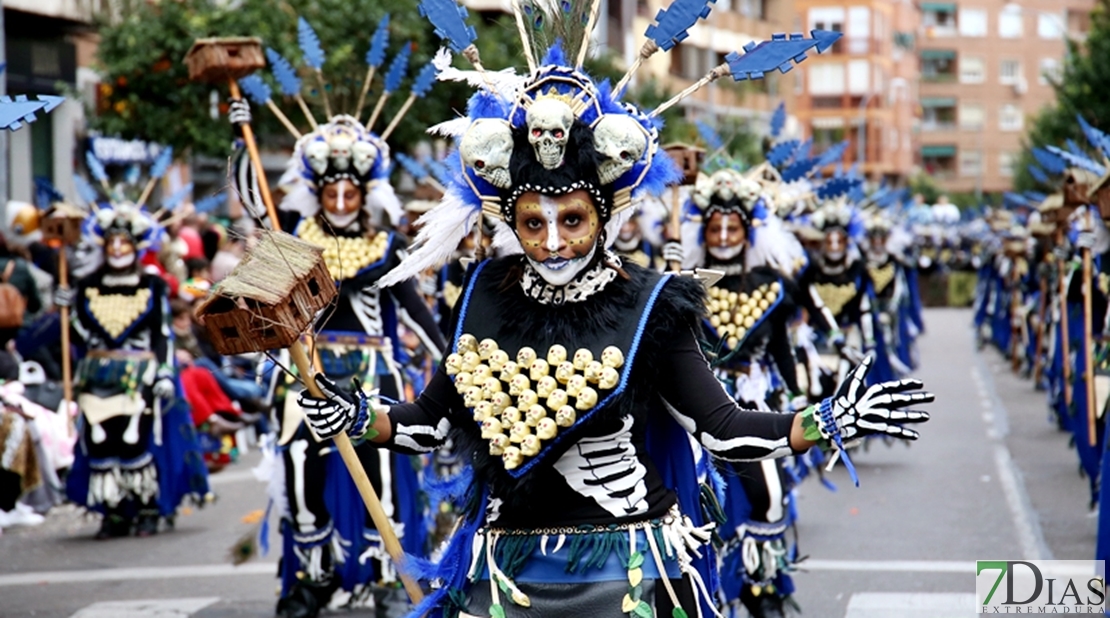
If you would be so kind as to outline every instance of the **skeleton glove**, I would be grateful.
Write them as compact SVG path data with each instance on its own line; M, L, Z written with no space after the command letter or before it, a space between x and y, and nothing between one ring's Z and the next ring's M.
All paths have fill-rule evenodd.
M662 248L662 255L665 261L670 262L682 263L684 258L683 248L680 242L676 241L667 241Z
M301 390L298 396L298 403L305 412L307 422L320 438L329 439L345 431L352 437L363 437L372 425L376 415L376 411L368 396L359 388L353 393L341 388L321 373L316 373L313 378L316 384L325 397L323 399L312 396L307 389Z
M159 378L152 386L153 395L161 399L170 399L174 397L175 393L175 387L173 381L168 378Z
M867 388L865 380L875 358L869 355L852 371L838 389L833 398L824 400L817 409L817 426L822 439L841 450L848 444L869 435L876 434L911 440L917 439L919 435L916 431L906 428L904 424L925 422L930 418L928 412L902 409L912 405L931 402L935 399L933 393L909 391L919 391L923 385L920 381L909 379L879 383Z
M242 125L249 124L253 121L249 102L245 99L230 99L228 116L234 130L236 136L242 136Z
M66 287L58 286L55 290L53 299L55 306L59 308L72 306L75 293L74 289L70 287Z

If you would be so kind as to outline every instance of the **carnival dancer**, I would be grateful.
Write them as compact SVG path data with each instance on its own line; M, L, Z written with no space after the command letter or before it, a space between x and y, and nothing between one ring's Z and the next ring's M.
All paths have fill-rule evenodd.
M912 240L907 232L895 226L885 212L871 212L865 219L865 251L867 270L874 289L879 326L890 351L890 361L896 373L906 375L917 365L914 342L920 332L913 318L915 311L909 268L903 260L903 249L907 248Z
M402 117L395 116L382 136L370 130L377 113L365 124L357 118L361 109L352 114L336 114L299 136L280 184L286 193L278 209L290 215L294 235L323 248L323 258L339 290L338 302L317 321L315 347L319 368L344 384L355 382L389 400L400 400L404 394L403 347L398 337L399 324L415 335L438 363L446 344L431 313L412 280L384 289L379 284L382 277L398 265L407 241L391 227L401 221L402 207L390 184L391 157L386 138ZM271 497L279 504L284 545L281 567L282 591L277 613L296 618L315 616L339 589L352 594L355 605L372 599L379 616L401 615L406 607L397 574L337 452L310 431L295 398L285 396L291 376L275 392L280 463L274 473L284 475L284 490ZM408 552L425 556L427 537L419 492L421 463L406 455L386 453L364 443L355 446L370 479ZM408 46L397 55L386 75L386 92L396 90L408 66ZM246 82L243 89L257 103L266 103L262 82ZM233 123L250 121L250 111L245 101L233 101ZM436 75L433 67L419 76L413 90L428 90ZM252 169L240 169L236 174L248 196ZM285 63L271 50L271 65ZM300 30L312 29L302 18Z
M902 408L933 399L914 380L865 388L863 381L872 361L858 367L836 397L795 416L742 411L722 390L700 350L697 331L704 308L704 291L694 278L659 274L621 261L608 250L634 192L678 179L672 163L659 151L656 122L633 106L620 103L554 47L529 75L504 92L488 87L471 99L470 118L462 131L456 177L442 203L429 213L412 253L381 282L392 286L447 258L483 210L504 220L522 254L484 261L471 268L455 315L452 351L416 402L385 407L345 391L321 373L314 377L329 399L299 396L309 421L320 435L377 433L371 440L402 453L430 453L451 436L473 470L461 523L438 565L410 564L416 574L439 585L414 611L414 615L574 616L697 615L715 602L716 568L708 542L713 525L704 519L689 440L691 435L718 457L741 460L782 456L817 443L842 444L875 431L912 438L918 435L902 423L928 420L927 414ZM453 45L480 66L474 47L454 40ZM436 19L443 18L443 5L426 9Z
M167 286L162 279L141 269L141 254L156 247L162 236L162 228L140 205L118 199L90 214L84 230L103 250L103 266L77 282L74 288L58 288L55 304L74 307L72 322L76 344L83 356L77 366L76 394L81 414L76 460L67 480L67 496L74 502L104 515L96 539L126 536L133 532L142 537L157 533L161 517L170 523L183 498L207 498L207 477L188 409L176 379Z

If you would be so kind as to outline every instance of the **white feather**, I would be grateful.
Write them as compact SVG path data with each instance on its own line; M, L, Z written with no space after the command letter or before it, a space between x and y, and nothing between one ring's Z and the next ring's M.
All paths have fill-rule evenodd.
M806 258L804 249L796 237L785 230L781 221L777 216L769 215L759 226L754 229L754 240L746 250L746 265L748 269L766 265L787 274L793 274L798 258Z
M403 217L403 208L391 185L387 181L382 181L373 186L367 193L363 209L373 215L378 211L384 211L394 226L399 225Z
M448 48L441 48L436 53L432 61L433 66L437 69L437 72L441 73L450 67L452 60L452 54Z
M429 268L437 268L443 265L454 255L459 244L469 233L480 215L480 208L468 204L453 190L449 190L437 206L420 217L415 224L420 228L415 240L409 249L408 254L397 267L380 279L379 287L389 287L413 277Z
M474 88L487 88L492 85L497 94L509 101L514 100L527 78L526 76L517 76L515 68L510 67L499 71L488 71L481 72L474 70L462 70L447 66L437 76L438 81L445 81L464 82Z
M491 243L491 247L493 254L499 257L521 254L523 253L523 249L516 234L508 224L498 219L493 222L494 235Z
M300 217L307 218L315 216L320 208L319 200L307 183L301 181L282 186L286 192L279 206L281 210L299 213Z
M425 131L430 135L451 138L461 138L472 122L471 118L465 117L462 117L440 123L430 127Z

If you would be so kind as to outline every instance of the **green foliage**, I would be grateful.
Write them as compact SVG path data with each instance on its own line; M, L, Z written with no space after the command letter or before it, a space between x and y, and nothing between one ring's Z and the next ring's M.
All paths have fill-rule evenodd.
M924 173L919 173L909 179L908 186L912 194L916 195L918 194L922 195L926 204L935 204L943 191L939 185L932 176Z
M1110 0L1100 0L1091 15L1091 28L1084 42L1068 41L1069 53L1064 63L1061 78L1053 84L1057 99L1056 104L1042 110L1035 119L1024 140L1025 145L1021 157L1015 165L1015 190L1055 191L1059 187L1039 185L1028 172L1028 166L1034 162L1029 148L1034 145L1061 145L1068 137L1083 145L1087 143L1076 121L1076 116L1081 115L1091 124L1103 131L1110 131L1110 99L1105 95L1110 86L1110 63L1105 62L1110 56Z

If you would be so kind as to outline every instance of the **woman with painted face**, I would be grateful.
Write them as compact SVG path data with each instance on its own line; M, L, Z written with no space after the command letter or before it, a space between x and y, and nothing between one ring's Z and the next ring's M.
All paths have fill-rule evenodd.
M704 289L694 278L656 273L622 261L609 250L637 188L674 180L677 171L659 150L655 122L633 107L614 103L580 70L562 65L556 51L511 96L484 90L471 100L471 121L460 137L456 177L442 203L430 213L409 257L381 281L391 286L447 258L482 211L505 221L501 233L519 252L472 265L453 317L451 351L416 402L384 406L347 392L321 373L314 378L329 398L299 397L309 422L322 437L345 431L401 453L429 453L451 439L470 466L471 478L458 481L463 517L439 564L417 568L419 577L439 583L414 614L471 616L557 616L696 615L715 603L716 563L708 543L715 523L706 518L690 436L718 458L753 461L800 452L818 442L841 444L875 430L916 438L902 423L928 420L928 414L901 409L933 398L912 381L864 390L865 362L837 396L796 415L742 410L720 386L699 346L699 329L705 306ZM881 410L875 397L889 397L890 408ZM504 109L504 118L490 118L490 109Z
M159 277L143 271L139 261L142 253L156 246L163 232L154 220L131 203L102 207L86 222L86 233L102 248L103 260L99 269L79 280L74 288L59 288L55 302L60 306L74 306L72 325L82 357L76 367L76 400L82 413L77 458L66 485L69 499L104 514L97 539L127 536L133 531L139 536L156 535L161 517L171 518L185 494L201 497L207 492L206 474L187 409L176 388L167 284Z
M866 237L866 259L868 274L874 289L879 326L884 340L891 352L889 358L895 372L906 376L916 365L915 341L920 331L913 318L915 314L915 297L911 289L911 275L904 251L909 248L912 238L907 231L896 227L889 217L880 212L870 214L865 223Z

